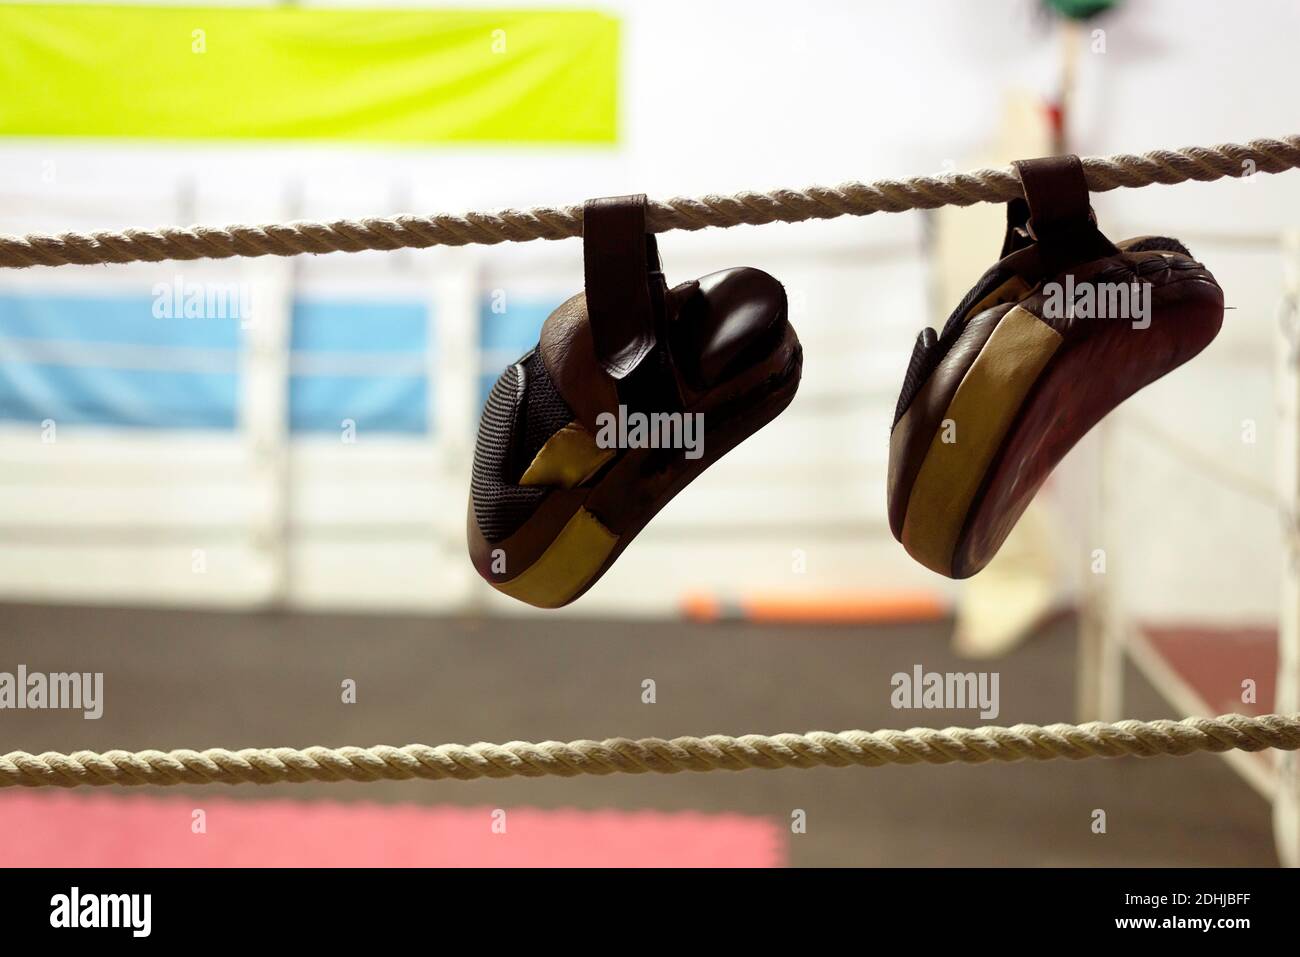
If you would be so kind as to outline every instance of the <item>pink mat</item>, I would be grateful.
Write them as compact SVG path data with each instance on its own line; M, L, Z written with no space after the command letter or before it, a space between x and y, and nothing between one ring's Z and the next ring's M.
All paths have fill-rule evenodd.
M132 795L9 792L0 796L0 866L230 867L441 866L496 867L503 866L772 867L784 864L786 848L782 828L773 819L727 814L519 809L506 808L505 834L492 833L493 809L321 801L159 797ZM192 811L206 811L206 834L191 833Z

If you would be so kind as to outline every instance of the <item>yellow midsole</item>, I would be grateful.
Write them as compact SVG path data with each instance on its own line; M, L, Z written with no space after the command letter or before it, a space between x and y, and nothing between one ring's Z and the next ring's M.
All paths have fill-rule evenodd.
M931 570L951 577L955 548L973 502L988 469L1031 387L1062 341L1060 334L1018 305L1002 318L961 382L930 445L910 494L903 529L902 541L909 554Z
M609 530L588 509L580 508L569 520L556 538L529 568L509 581L491 583L498 591L539 608L557 608L567 603L596 576L618 543L618 536Z

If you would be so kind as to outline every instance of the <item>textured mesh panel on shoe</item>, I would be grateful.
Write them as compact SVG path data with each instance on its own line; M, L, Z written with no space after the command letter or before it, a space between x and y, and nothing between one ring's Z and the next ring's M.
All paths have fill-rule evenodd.
M574 415L556 389L538 352L534 351L524 362L526 391L525 399L526 413L525 433L522 447L523 457L519 465L519 474L523 471L550 437L574 419Z
M895 411L894 422L895 426L938 363L940 356L936 347L937 337L933 329L927 326L918 334L905 375L898 403Z
M473 462L471 486L476 522L488 542L500 541L517 531L532 514L547 494L546 488L518 486L517 481L544 443L557 431L572 420L572 413L554 387L539 355L534 351L521 361L508 367L493 386L481 417Z
M1124 247L1124 252L1159 251L1176 252L1191 257L1190 251L1178 240L1168 237L1147 237Z
M931 337L918 337L905 374L903 386L895 411L893 425L897 425L915 397L936 366L952 347L965 325L966 313L978 302L1009 278L1012 273L995 265L988 270L971 289L951 314L936 340Z

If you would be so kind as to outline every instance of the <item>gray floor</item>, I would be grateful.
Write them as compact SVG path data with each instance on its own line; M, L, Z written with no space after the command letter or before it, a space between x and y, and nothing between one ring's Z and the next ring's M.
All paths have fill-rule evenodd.
M106 708L99 722L60 712L0 711L0 752L120 748L460 742L897 727L977 723L973 712L897 711L890 706L890 675L919 665L934 671L973 671L947 650L947 627L807 628L612 622L465 620L357 616L261 615L0 605L0 671L104 671ZM1216 756L1197 757L1002 765L727 773L468 782L403 782L220 789L223 796L316 798L510 806L733 811L788 820L794 807L807 811L807 833L789 838L789 861L795 865L1275 865L1268 806ZM1006 659L982 667L1001 673L1001 723L1072 720L1074 625L1060 620ZM1176 716L1140 677L1130 672L1125 712L1138 719ZM358 703L340 703L340 682L357 681ZM657 704L641 703L641 681L656 680ZM1092 812L1106 810L1107 834L1091 833Z

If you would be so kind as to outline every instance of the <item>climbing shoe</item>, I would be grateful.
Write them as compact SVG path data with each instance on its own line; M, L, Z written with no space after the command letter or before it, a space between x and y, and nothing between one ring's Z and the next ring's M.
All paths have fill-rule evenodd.
M497 590L536 607L553 608L572 602L596 582L658 511L715 461L778 415L793 399L801 375L802 355L798 338L788 321L785 289L772 276L753 268L730 268L669 288L662 273L655 236L647 230L643 195L592 200L584 206L584 291L563 302L544 322L537 346L505 370L492 388L481 418L474 456L467 524L470 557L479 574Z
M1102 418L1132 394L1194 357L1216 337L1223 319L1223 293L1212 275L1178 240L1151 235L1114 244L1097 228L1081 161L1074 155L1017 162L1025 198L1011 201L1001 257L966 295L938 334L927 327L917 338L894 416L888 467L888 514L892 533L918 562L941 574L958 579L976 574L991 560L1032 498L1062 457Z

